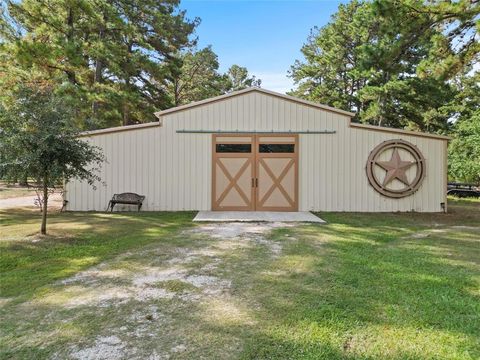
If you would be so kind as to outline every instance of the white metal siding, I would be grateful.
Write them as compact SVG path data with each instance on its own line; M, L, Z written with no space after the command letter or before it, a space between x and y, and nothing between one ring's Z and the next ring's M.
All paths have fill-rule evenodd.
M299 192L299 210L340 211L420 211L433 212L442 211L440 203L444 201L445 185L445 140L367 130L349 127L350 117L319 109L258 92L250 92L244 94L165 115L162 119L162 126L92 136L87 139L104 150L107 161L100 173L105 185L98 183L95 191L88 185L75 180L67 184L66 195L69 210L106 210L108 201L114 193L135 192L146 196L142 210L209 210L211 206L211 134L178 134L175 130L217 130L298 131L335 130L336 134L322 134L300 135ZM411 196L400 199L393 199L382 196L369 185L365 170L366 161L371 150L382 141L400 138L406 140L418 146L426 158L427 174L419 190Z

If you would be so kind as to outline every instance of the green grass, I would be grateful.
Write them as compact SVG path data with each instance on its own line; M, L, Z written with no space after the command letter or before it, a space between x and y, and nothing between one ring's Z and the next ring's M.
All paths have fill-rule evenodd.
M121 215L97 213L56 213L49 215L48 236L42 237L37 234L41 214L27 211L0 211L0 217L4 220L0 221L0 250L1 254L0 263L1 280L0 297L9 297L16 296L23 299L32 295L44 286L113 257L128 250L140 248L161 238L167 238L180 229L190 226L193 213L126 213Z
M264 242L254 243L209 238L208 233L191 232L198 226L191 223L192 213L131 213L119 214L77 213L55 214L49 221L50 236L43 238L37 236L39 214L24 211L0 213L1 293L5 301L1 313L0 358L47 358L55 354L64 357L70 347L92 344L99 335L115 334L146 358L153 349L161 351L183 343L187 350L166 352L173 358L310 359L480 359L480 201L449 199L449 214L368 214L322 213L328 224L280 228L273 231ZM112 307L85 306L70 308L64 304L87 291L107 289L126 282L137 273L151 274L154 269L172 269L180 266L175 261L188 257L178 249L188 249L192 260L181 264L188 274L203 274L231 281L230 292L188 302L176 298L137 302L120 303ZM76 285L68 291L58 281L99 263L106 264L109 271L122 271L121 276L102 279L102 287ZM174 293L199 295L201 290L182 280L168 279L153 285ZM281 245L283 251L275 256L269 249L272 244ZM140 311L142 320L132 323L131 315ZM217 266L203 270L214 259ZM150 332L138 334L145 326ZM162 313L158 319L153 308Z
M163 281L156 284L158 286L169 291L178 293L182 293L188 291L196 291L196 288L192 285L179 280L170 280L166 281Z
M320 233L316 227L306 227L292 232L300 241L290 248L290 254L273 266L283 269L290 267L290 275L280 279L263 279L258 284L256 296L263 298L262 322L269 324L250 346L243 358L346 359L390 358L399 359L480 359L480 215L479 202L465 201L452 206L449 215L385 214L379 216L364 214L322 214L329 223ZM278 288L283 295L273 302L270 294L262 292L266 288ZM303 269L299 275L296 271L299 267Z
M22 187L14 184L8 184L2 181L0 181L0 200L3 199L18 197L27 196L31 196L35 195L35 190L31 188L26 187Z

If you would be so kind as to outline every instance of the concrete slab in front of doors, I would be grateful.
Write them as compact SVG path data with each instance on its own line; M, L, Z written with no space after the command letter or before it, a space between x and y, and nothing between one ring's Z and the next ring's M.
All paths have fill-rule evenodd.
M282 212L260 211L199 211L193 221L198 222L300 222L327 223L320 218L309 212Z

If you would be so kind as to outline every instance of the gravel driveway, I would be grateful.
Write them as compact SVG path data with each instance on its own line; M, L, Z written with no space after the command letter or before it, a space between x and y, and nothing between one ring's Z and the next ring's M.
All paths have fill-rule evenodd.
M252 333L257 325L256 314L260 306L257 298L247 296L253 290L251 281L255 276L270 277L274 282L280 274L271 272L268 266L281 257L284 247L296 242L293 237L284 237L280 241L269 238L270 231L295 226L287 223L219 223L200 225L180 232L174 241L160 241L140 249L123 253L115 257L53 284L42 295L17 304L12 303L4 318L7 323L20 322L19 336L7 335L10 342L22 347L39 349L40 344L48 349L45 358L56 359L101 360L140 359L236 359L242 350L248 334ZM14 298L3 298L4 305ZM39 323L40 327L30 326Z

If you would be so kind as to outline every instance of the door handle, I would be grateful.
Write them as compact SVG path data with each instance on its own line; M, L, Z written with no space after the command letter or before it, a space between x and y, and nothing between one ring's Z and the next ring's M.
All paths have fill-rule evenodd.
M258 178L255 179L256 187L258 187Z

